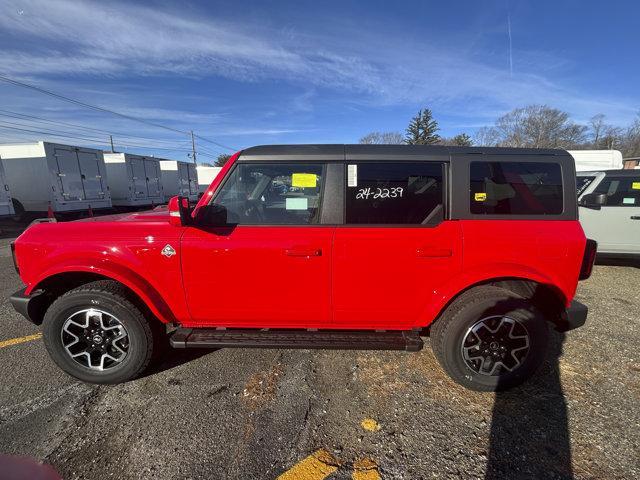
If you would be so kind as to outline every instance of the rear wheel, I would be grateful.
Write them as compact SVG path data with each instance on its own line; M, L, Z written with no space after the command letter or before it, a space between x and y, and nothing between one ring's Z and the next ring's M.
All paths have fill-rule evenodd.
M494 391L507 389L520 384L532 376L544 359L548 341L548 329L544 316L527 300L501 288L490 286L483 286L467 291L454 301L434 324L431 330L432 345L436 357L453 380L468 388L481 391Z
M44 316L43 327L44 342L51 357L59 367L69 374L83 381L93 383L119 383L135 378L145 370L152 357L154 346L154 335L148 321L138 307L128 297L127 292L118 282L108 281L97 281L79 287L66 293L53 302Z

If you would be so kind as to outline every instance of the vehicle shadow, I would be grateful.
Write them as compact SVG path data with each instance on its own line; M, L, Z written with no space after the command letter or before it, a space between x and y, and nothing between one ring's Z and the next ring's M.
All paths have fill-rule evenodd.
M219 349L203 349L173 349L168 347L163 353L160 358L155 359L147 370L142 374L140 378L144 378L150 376L178 367L182 365L196 360Z
M536 375L525 384L507 391L500 391L496 393L492 416L489 451L485 479L549 478L566 479L573 479L570 439L568 424L567 407L560 379L559 365L565 334L551 330L548 354L545 362Z

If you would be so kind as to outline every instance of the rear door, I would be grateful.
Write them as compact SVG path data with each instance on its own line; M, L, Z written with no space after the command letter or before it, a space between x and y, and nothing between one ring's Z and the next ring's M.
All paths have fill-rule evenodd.
M84 199L88 200L99 199L103 199L105 194L102 177L99 166L100 159L97 153L81 150L77 150L76 152L78 159L84 194Z
M161 185L160 170L159 166L158 161L151 159L144 159L144 165L145 173L146 177L147 189L149 197L156 197L160 196L161 192Z
M147 186L145 168L145 160L141 157L132 157L130 161L131 166L132 170L132 176L134 192L134 198L144 198L148 195L147 190Z
M178 183L179 195L184 196L189 196L190 192L189 181L189 171L188 164L183 162L177 162L178 170Z
M57 147L53 149L56 162L60 188L64 201L78 201L84 198L83 186L76 150Z
M198 189L197 170L195 164L188 164L189 191L189 195L198 195Z
M607 174L591 193L607 194L607 203L598 210L584 207L580 207L580 220L587 237L595 239L598 243L598 251L609 253L640 254L640 172L629 174L620 172L620 174Z
M335 230L332 293L334 305L334 323L341 328L370 329L374 328L405 329L418 325L422 315L437 289L458 272L461 264L461 235L458 223L444 220L445 195L445 163L437 159L409 161L352 159L347 152L345 212L345 224Z
M0 161L0 215L10 215L15 214L12 201L5 175L3 166Z

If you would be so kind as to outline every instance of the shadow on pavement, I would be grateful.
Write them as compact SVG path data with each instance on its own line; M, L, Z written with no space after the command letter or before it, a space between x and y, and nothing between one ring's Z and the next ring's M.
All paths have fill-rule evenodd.
M161 358L156 360L152 364L141 376L142 378L157 374L177 367L195 360L201 357L217 350L218 349L173 349L168 347Z
M560 381L559 362L566 334L550 331L549 349L546 361L536 376L524 385L508 391L496 393L492 416L488 461L485 479L549 478L568 479L573 478L569 429L566 402Z

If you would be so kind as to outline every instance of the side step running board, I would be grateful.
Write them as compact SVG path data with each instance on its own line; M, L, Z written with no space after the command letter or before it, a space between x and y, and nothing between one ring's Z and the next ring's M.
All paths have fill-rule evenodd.
M316 331L285 329L229 329L223 330L199 328L192 329L186 328L180 328L171 335L170 345L175 348L231 348L235 347L274 348L332 349L389 350L419 351L423 346L423 342L417 331L364 331L342 330L320 330Z

